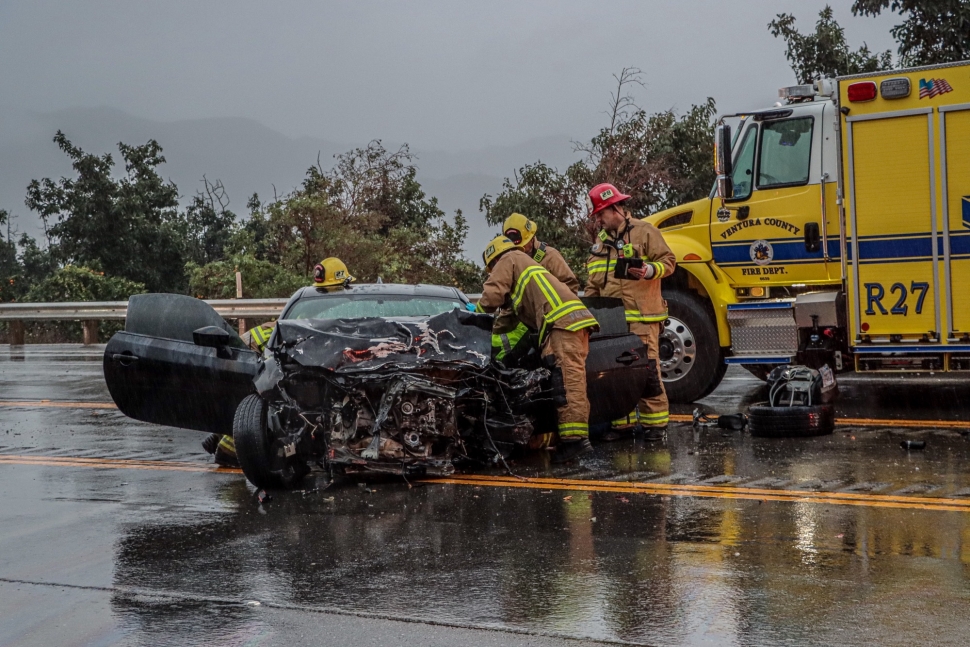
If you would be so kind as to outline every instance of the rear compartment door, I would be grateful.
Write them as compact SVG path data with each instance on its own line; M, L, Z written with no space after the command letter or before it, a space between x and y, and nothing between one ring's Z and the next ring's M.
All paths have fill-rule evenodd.
M940 128L943 230L944 282L947 287L946 292L947 332L950 341L969 341L966 336L970 333L970 292L967 288L970 283L970 145L970 103L939 107L939 124Z
M116 333L106 346L104 357L104 375L111 396L122 412L132 418L152 423L231 435L233 418L238 403L253 390L252 381L260 364L258 354L248 349L222 318L205 302L182 295L151 294L133 296L129 301L125 332ZM192 330L215 325L234 334L230 346L215 348L198 346L193 343Z
M938 260L940 252L936 212L933 108L910 109L846 117L846 171L849 187L848 235L850 240L850 301L853 318L852 336L856 343L867 339L873 342L938 340L941 329L940 286Z

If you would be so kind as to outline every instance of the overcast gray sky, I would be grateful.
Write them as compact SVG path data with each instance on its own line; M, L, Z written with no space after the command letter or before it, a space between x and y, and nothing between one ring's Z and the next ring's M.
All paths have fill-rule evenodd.
M782 42L770 36L765 25L777 12L794 12L803 31L812 26L824 2L767 0L600 1L554 0L465 2L460 0L395 2L255 1L5 0L0 5L0 108L46 112L71 107L111 107L157 121L230 116L252 118L291 137L312 136L356 145L373 138L410 142L416 148L453 150L512 144L547 135L590 136L601 124L614 73L626 66L641 67L646 87L637 97L648 110L684 109L713 95L722 111L752 108L775 102L775 89L793 82ZM830 2L854 47L865 41L875 50L894 48L888 31L899 17L854 18L848 0Z

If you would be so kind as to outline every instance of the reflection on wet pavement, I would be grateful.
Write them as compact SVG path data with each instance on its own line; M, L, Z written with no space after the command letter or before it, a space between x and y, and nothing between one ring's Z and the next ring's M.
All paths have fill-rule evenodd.
M540 454L513 462L514 473L543 480L527 486L498 472L462 477L457 483L380 481L316 490L276 494L265 506L255 502L253 490L239 474L213 472L199 447L201 434L135 423L112 411L0 407L0 592L16 606L18 622L0 624L0 644L54 632L51 617L76 618L77 644L276 644L309 622L306 612L329 611L377 622L379 618L421 621L425 626L482 627L537 634L663 645L772 645L965 644L965 617L970 596L969 442L956 429L840 428L830 437L780 441L674 424L664 444L626 440L602 446L583 464L553 470ZM103 384L91 389L84 382L97 380L101 367L94 362L77 377L45 358L25 359L31 379L18 386L19 373L0 357L0 387L19 391L7 399L106 399ZM922 408L892 407L851 381L843 388L843 408L881 418L902 418L933 410L941 419L959 419L958 386L942 388L945 401L932 408L937 392L921 386ZM736 374L704 404L731 413L758 391L758 383ZM905 452L898 443L905 438L927 439L925 452ZM145 465L159 469L129 469L108 461ZM734 492L754 493L751 499L720 496ZM49 381L43 395L35 382Z

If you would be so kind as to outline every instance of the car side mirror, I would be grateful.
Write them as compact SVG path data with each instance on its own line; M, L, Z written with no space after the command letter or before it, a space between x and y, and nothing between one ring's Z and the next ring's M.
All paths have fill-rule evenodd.
M812 222L806 224L804 232L805 248L807 252L817 252L820 248L820 233L818 223Z
M230 345L232 341L232 334L217 326L207 326L193 331L193 340L195 345L205 347L222 348Z
M723 124L717 127L715 137L715 169L717 176L717 195L722 201L731 199L733 195L733 170L731 144L731 129L729 125Z

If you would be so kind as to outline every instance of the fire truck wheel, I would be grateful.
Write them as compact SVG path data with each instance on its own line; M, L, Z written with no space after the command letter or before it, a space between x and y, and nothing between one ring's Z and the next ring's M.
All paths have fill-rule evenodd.
M748 412L748 427L753 437L808 437L832 434L834 430L834 406L827 404L809 406L771 407L766 401L750 405Z
M661 373L669 401L679 403L690 403L706 396L716 388L722 379L727 368L718 341L717 327L711 309L703 300L692 293L681 291L664 291L664 297L667 301L669 316L660 339L660 353Z

